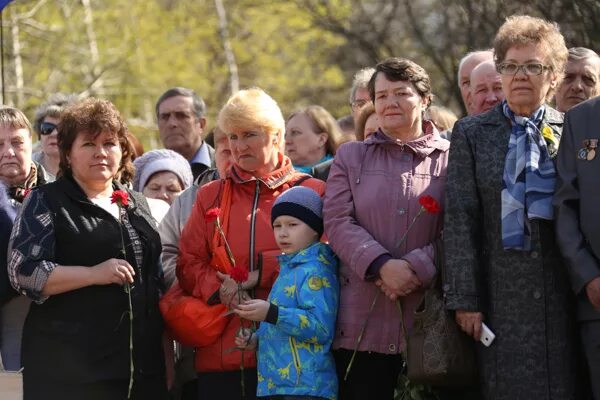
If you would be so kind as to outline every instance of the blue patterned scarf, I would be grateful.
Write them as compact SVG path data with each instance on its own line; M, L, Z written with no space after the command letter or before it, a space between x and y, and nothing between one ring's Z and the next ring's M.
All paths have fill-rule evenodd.
M545 111L545 105L539 108L528 118L514 115L505 100L502 105L504 114L512 122L512 129L505 161L503 177L503 189L501 195L502 238L504 249L512 249L529 251L531 247L530 219L536 218L549 220L553 219L552 197L555 189L556 172L548 151L545 141L539 128Z

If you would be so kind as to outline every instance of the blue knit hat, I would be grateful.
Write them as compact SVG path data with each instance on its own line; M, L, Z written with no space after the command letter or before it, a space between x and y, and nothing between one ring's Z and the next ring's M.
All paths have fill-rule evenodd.
M309 188L300 186L296 186L289 189L281 194L276 200L272 208L271 215L271 224L279 216L283 215L290 216L297 218L305 223L318 233L320 237L323 233L322 201L320 196L313 190Z

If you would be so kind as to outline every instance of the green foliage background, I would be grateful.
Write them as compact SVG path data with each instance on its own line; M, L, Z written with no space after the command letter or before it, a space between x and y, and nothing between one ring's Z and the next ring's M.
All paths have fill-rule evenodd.
M55 91L100 96L112 100L125 116L133 132L141 138L147 149L159 146L154 113L155 100L172 85L193 88L208 104L208 127L213 127L217 111L231 93L230 77L215 2L222 1L227 15L229 37L238 68L240 87L259 86L272 95L286 114L303 105L320 104L338 118L349 113L348 94L353 74L359 69L391 56L411 58L430 72L436 104L448 106L459 115L464 114L456 79L459 60L466 52L491 47L496 30L509 15L528 14L558 22L568 46L583 46L598 51L600 40L600 0L489 0L108 0L15 0L3 11L6 97L2 102L22 108L32 119L36 107ZM93 18L86 19L86 6ZM93 42L98 49L95 57Z
M127 119L132 130L143 142L146 148L160 146L155 126L154 105L157 98L172 85L193 88L208 103L208 127L213 127L219 108L231 93L228 68L225 60L215 7L213 1L141 0L113 0L91 1L93 24L99 55L98 65L93 66L81 2L73 0L43 1L33 16L24 18L40 1L17 0L4 10L6 98L4 102L22 108L32 120L36 108L50 94L58 91L105 97L113 101ZM344 40L328 32L312 28L308 14L292 2L280 1L240 1L226 3L230 39L238 64L240 87L260 86L278 101L285 115L300 106L315 102L326 107L338 117L348 113L347 98L348 78L337 64L331 63L329 56ZM18 23L24 84L22 102L18 102L12 43L14 17Z

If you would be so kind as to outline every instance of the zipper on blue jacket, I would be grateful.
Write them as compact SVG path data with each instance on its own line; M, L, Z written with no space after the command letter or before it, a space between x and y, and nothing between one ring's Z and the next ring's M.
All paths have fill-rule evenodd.
M296 340L293 336L289 336L289 341L294 364L297 374L296 385L300 384L299 383L300 376L301 372L301 363L299 355L296 344Z

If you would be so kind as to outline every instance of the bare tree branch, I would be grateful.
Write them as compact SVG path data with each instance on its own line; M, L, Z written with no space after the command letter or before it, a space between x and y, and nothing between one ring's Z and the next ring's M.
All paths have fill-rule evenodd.
M239 90L239 77L235 54L232 48L228 32L228 26L225 7L222 0L214 0L215 6L219 21L220 35L228 68L230 77L230 87L232 95Z

